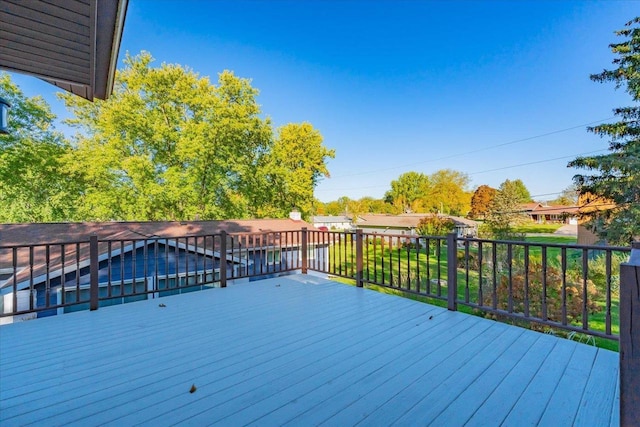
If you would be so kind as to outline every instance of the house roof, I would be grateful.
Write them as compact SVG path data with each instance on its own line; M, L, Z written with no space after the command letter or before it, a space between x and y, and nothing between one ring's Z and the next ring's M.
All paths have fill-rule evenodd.
M580 211L578 206L551 205L545 205L547 206L542 206L535 209L529 212L530 214L539 215L553 215L572 214L576 214Z
M89 100L96 98L107 99L112 91L118 54L127 8L128 0L2 0L0 11L0 68L38 77L60 88Z
M347 216L314 216L313 218L313 222L316 223L328 223L347 222L351 222L351 218Z
M296 221L289 219L254 219L248 220L190 221L159 221L137 222L92 222L70 223L42 223L0 224L0 247L7 246L14 246L35 245L47 243L59 243L77 241L88 241L90 235L96 234L99 239L125 240L161 237L176 237L217 234L224 230L228 233L256 233L272 231L284 231L299 230L303 228L314 229L313 226L303 221Z
M537 209L543 207L543 204L539 202L530 202L528 203L524 203L520 205L523 211L529 212Z
M356 222L357 225L363 227L379 227L402 228L416 228L421 219L436 214L420 213L418 214L403 214L399 215L377 214L360 215ZM475 221L460 217L438 214L438 216L451 219L457 226L471 227L475 227L479 224Z

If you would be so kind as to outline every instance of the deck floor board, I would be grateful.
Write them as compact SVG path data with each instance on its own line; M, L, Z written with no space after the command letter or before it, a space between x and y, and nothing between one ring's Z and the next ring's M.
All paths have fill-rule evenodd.
M403 298L348 286L310 275L293 275L156 299L0 326L0 424L4 426L46 425L263 425L498 425L616 425L618 421L618 354ZM198 389L193 393L188 392L193 383Z

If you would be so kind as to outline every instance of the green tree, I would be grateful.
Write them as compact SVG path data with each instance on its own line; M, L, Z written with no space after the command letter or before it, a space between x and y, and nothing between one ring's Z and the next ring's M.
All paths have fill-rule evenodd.
M529 190L526 187L522 180L518 179L512 181L508 179L500 184L499 191L505 191L509 194L513 195L513 197L517 199L520 204L531 202L532 200Z
M471 210L469 216L472 218L484 218L491 206L491 204L497 192L497 190L487 185L480 185L474 192L471 199Z
M504 185L498 190L485 217L485 221L483 227L490 236L496 239L503 240L521 240L523 236L514 230L515 227L525 221L527 217L523 214L521 206L521 195L517 187L513 185Z
M614 82L616 89L623 88L631 97L633 105L614 109L614 113L618 118L618 122L603 124L588 128L588 131L610 139L609 146L610 153L602 155L576 158L567 166L593 171L592 174L576 174L574 180L581 194L591 194L615 204L616 208L604 211L595 210L588 213L589 219L587 225L610 244L628 244L632 239L640 239L640 108L640 29L640 17L636 17L625 25L624 29L614 32L617 36L625 38L621 42L608 45L616 56L613 61L615 68L591 75L591 80L598 82Z
M41 222L70 220L75 218L75 202L79 189L76 184L66 172L65 156L72 149L62 135L54 130L53 123L55 118L46 102L40 97L27 98L6 73L0 73L0 96L9 102L11 106L8 122L9 135L0 135L0 214L0 222Z
M470 179L465 173L449 169L435 171L429 178L431 184L429 189L428 196L424 198L423 205L426 212L437 212L461 216L465 216L469 211L471 206L471 193L467 190L469 185Z
M552 200L548 201L548 204L553 205L575 206L578 202L578 197L579 193L575 185L571 185L563 190L557 198Z
M455 229L455 224L453 220L445 216L434 214L432 214L420 219L416 228L417 234L425 236L443 236L451 232Z
M395 206L403 212L406 213L414 211L420 206L421 200L425 198L429 193L430 181L428 176L424 174L412 171L402 174L398 179L391 182L391 189L385 195L385 201Z
M117 73L113 94L108 101L88 102L69 94L60 95L75 117L68 122L83 131L76 136L77 148L74 153L73 172L84 183L85 189L81 205L83 217L89 219L118 219L131 220L240 218L253 215L256 200L264 200L257 171L274 143L270 122L261 118L261 111L256 101L257 90L251 87L249 80L239 78L227 71L220 73L217 86L189 69L168 63L152 69L152 56L144 52L137 56L125 58L124 69Z
M329 177L329 173L326 163L327 159L335 157L335 151L324 147L322 135L308 123L288 124L280 128L275 142L265 161L258 172L264 179L266 183L261 193L269 198L255 208L259 216L279 216L289 212L293 208L298 208L304 217L308 217L313 213L314 189L323 177Z

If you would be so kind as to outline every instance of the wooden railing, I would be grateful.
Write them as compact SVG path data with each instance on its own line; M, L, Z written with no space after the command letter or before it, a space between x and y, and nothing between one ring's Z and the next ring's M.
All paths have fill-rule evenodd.
M212 287L225 287L229 280L253 279L302 270L302 258L300 249L301 231L232 234L222 233L208 235L125 239L100 239L94 235L83 241L14 246L0 246L0 281L1 291L0 320L23 320L35 317L44 317L84 309L95 310L99 307Z
M317 259L309 261L309 269L335 276L354 280L357 285L375 285L443 302L452 311L462 306L494 316L528 323L539 329L550 328L614 340L618 339L618 324L614 320L619 314L619 264L628 258L630 248L595 246L549 244L467 238L458 238L454 233L447 236L411 236L407 235L327 232L309 231L309 235L316 241L327 242L332 248L326 259Z

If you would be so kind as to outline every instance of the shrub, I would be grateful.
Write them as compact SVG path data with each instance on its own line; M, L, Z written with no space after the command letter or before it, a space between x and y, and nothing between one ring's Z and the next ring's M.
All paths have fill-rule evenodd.
M513 268L511 276L511 292L509 285L509 277L506 272L500 271L496 288L497 304L499 309L508 310L510 292L512 303L512 311L518 313L524 313L526 300L528 299L529 315L543 319L543 310L546 302L547 319L562 323L563 304L562 299L562 272L559 268L547 266L546 279L546 300L543 294L543 273L541 263L531 262L528 269L528 295L525 295L527 278L522 268ZM570 269L566 274L566 297L565 301L567 322L577 322L582 320L583 294L583 284L579 272ZM597 302L599 291L592 280L587 280L587 313L592 314L599 312L601 308ZM490 282L483 285L483 305L492 305L492 291Z

